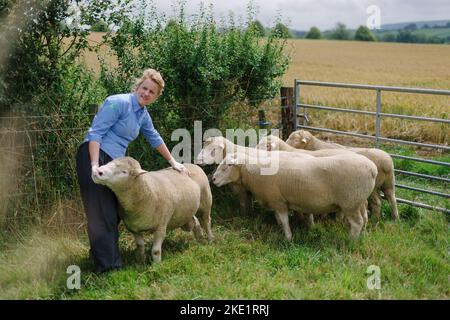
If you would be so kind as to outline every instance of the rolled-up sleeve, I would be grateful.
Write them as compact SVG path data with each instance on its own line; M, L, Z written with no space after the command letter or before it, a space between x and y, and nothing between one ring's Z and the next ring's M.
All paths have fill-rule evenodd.
M164 142L157 130L154 127L151 118L148 113L144 116L144 118L140 130L146 139L149 144L154 148L156 148Z
M103 138L108 131L117 121L120 117L122 110L123 106L119 102L106 99L94 118L92 125L89 130L87 136L87 141L95 141L100 144Z

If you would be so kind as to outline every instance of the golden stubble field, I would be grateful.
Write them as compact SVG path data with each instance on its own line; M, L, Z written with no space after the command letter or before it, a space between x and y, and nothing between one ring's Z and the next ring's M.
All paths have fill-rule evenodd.
M293 40L288 43L287 49L292 58L291 64L282 81L287 86L293 86L294 79L363 84L440 89L450 90L450 45L431 45L388 43L371 43L351 41ZM382 92L382 112L433 117L448 119L450 115L450 96L444 96L402 93ZM322 87L302 86L301 91L301 101L312 104L376 111L376 92L367 90L339 89ZM450 126L441 124L410 120L388 119L384 118L381 129L384 136L409 140L448 144L450 137ZM375 130L375 117L342 113L310 110L309 114L314 126L372 134Z
M291 65L282 80L285 86L293 86L294 79L363 84L440 89L450 90L450 45L432 45L389 43L371 43L351 41L308 40L298 39L287 41L286 51L291 57ZM448 119L450 115L450 96L382 92L382 112L411 115L425 116ZM304 86L301 90L301 101L312 104L375 111L376 105L376 95L375 91ZM382 119L382 134L386 137L443 144L448 144L450 139L450 125L408 120L390 119ZM334 129L373 134L375 130L375 117L333 112L309 110L309 115L312 121L311 125ZM86 53L86 63L98 72L99 63L95 53ZM278 110L269 110L268 117L274 121L280 121ZM101 42L102 33L91 34L91 41ZM109 57L108 48L103 47L100 55Z

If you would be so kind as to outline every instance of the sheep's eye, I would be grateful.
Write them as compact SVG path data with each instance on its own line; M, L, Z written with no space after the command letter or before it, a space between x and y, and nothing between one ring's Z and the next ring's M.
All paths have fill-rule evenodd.
M124 170L123 169L122 173L125 174L128 172Z

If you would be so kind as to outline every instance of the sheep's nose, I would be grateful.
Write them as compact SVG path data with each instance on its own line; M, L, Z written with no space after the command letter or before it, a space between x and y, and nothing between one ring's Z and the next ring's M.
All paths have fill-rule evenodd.
M212 177L212 182L215 182L216 178L214 177Z
M103 175L103 172L102 171L98 171L98 175L101 176Z

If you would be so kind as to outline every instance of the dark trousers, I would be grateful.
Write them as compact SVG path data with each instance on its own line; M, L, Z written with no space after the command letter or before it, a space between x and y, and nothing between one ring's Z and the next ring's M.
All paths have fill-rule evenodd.
M123 263L119 252L118 243L119 234L118 227L120 220L118 213L118 201L114 193L106 186L95 184L91 177L91 163L89 153L89 142L84 142L78 149L76 157L76 166L81 195L88 222L88 234L91 250L91 254L95 264L96 272L99 273L122 267ZM100 149L99 162L100 166L112 161L111 157Z

